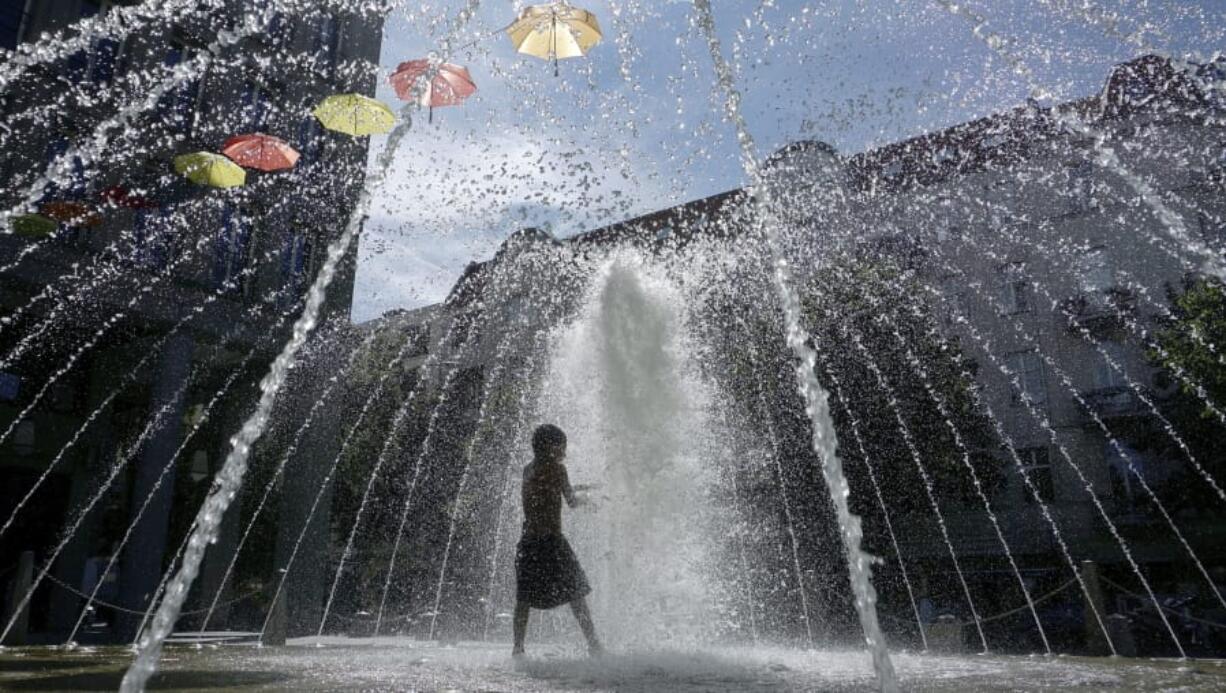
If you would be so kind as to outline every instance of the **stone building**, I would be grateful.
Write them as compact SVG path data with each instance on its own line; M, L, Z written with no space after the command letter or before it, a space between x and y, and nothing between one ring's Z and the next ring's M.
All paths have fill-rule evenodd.
M1226 250L1226 137L1219 66L1179 66L1148 55L1115 67L1099 95L1051 106L1036 103L846 157L821 142L799 142L774 153L763 166L779 197L824 198L818 215L813 205L784 205L777 219L788 226L786 252L801 252L794 269L799 278L839 252L864 252L901 261L926 287L915 297L941 316L939 328L974 363L979 395L1000 422L1008 440L989 452L999 460L1002 482L988 491L1007 542L1031 591L1037 595L1067 582L1072 574L1042 510L1048 509L1075 562L1093 561L1109 580L1104 610L1154 620L1135 595L1144 592L1106 521L1112 523L1151 584L1163 597L1195 597L1198 609L1212 608L1211 590L1164 518L1155 511L1141 478L1169 502L1168 480L1201 483L1179 449L1138 450L1127 432L1152 423L1175 387L1147 358L1148 340L1170 314L1168 290L1180 290L1213 255L1220 264ZM744 232L745 191L735 190L567 238L562 245L579 253L626 244L675 250L698 238ZM1002 570L1003 550L980 504L949 498L943 508L954 545L981 613L988 615L1017 604L997 604L1000 584L1016 584ZM907 518L898 536L903 560L916 577L928 612L971 618L934 518L921 514ZM1182 507L1172 513L1174 523L1220 586L1226 565L1219 538L1225 528L1213 510ZM1041 616L1066 637L1058 647L1093 649L1095 634L1069 625L1068 612L1083 609L1075 589L1042 607ZM906 604L892 547L870 547L888 560L878 571L886 579L887 607ZM1003 624L1017 633L1033 627L1025 613ZM1012 646L1026 650L1040 646L1022 636ZM802 553L815 559L828 553L811 546ZM470 267L465 282L488 268ZM1166 651L1170 642L1153 644L1149 651ZM1221 469L1219 460L1197 460Z
M1002 424L1012 448L998 450L1006 480L991 496L1007 541L1030 585L1040 592L1070 575L1056 538L1041 513L1046 506L1075 560L1099 563L1113 582L1108 612L1144 609L1131 594L1144 592L1107 523L1112 522L1148 580L1161 594L1210 596L1212 591L1144 488L1149 484L1170 505L1172 493L1165 482L1204 483L1183 475L1193 462L1179 450L1135 450L1132 431L1154 423L1176 385L1146 357L1154 333L1165 325L1170 297L1216 258L1219 268L1226 251L1226 203L1223 198L1226 140L1221 111L1209 100L1214 88L1161 58L1143 57L1116 67L1098 96L1047 108L1035 104L851 157L847 162L848 214L882 239L905 239L919 248L916 264L945 320L943 328L976 364L981 397ZM985 566L1003 550L981 506L947 507L950 536L985 604L1001 574ZM1213 512L1184 507L1170 510L1177 527L1220 584L1226 558L1217 539L1225 528ZM901 539L904 555L947 577L952 569L934 520L916 518ZM956 596L946 593L940 607L969 617Z
M255 394L258 381L286 338L329 242L342 230L364 178L366 141L323 130L309 111L327 94L373 91L382 35L382 16L368 10L340 11L335 4L288 3L275 13L267 0L232 0L167 17L146 15L142 3L101 0L7 2L0 11L0 42L6 50L56 34L89 37L22 71L0 93L2 207L14 212L12 232L0 235L0 306L7 317L0 340L6 354L0 374L0 426L9 429L0 452L0 514L6 518L31 494L0 539L5 568L30 551L38 568L51 558L66 523L82 518L30 603L29 637L56 643L72 630L82 606L121 543L127 545L97 593L104 604L86 618L77 639L129 640L172 557ZM302 153L294 170L269 174L250 171L245 186L222 191L193 184L173 172L172 159L182 153L217 150L230 135L252 132L279 135ZM325 304L325 321L348 322L356 249L343 261ZM229 557L220 549L207 558L201 582L215 587ZM21 224L30 212L52 220L53 229ZM230 521L218 548L235 541ZM55 170L60 174L43 188L39 177ZM15 585L13 571L0 579ZM109 492L96 495L109 477Z

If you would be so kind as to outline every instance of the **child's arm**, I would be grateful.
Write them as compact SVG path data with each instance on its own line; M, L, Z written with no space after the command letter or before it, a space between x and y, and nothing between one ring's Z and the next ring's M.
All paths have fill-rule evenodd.
M580 501L576 494L574 489L570 484L567 471L565 465L560 465L561 469L560 473L561 491L567 503L572 509L579 505Z

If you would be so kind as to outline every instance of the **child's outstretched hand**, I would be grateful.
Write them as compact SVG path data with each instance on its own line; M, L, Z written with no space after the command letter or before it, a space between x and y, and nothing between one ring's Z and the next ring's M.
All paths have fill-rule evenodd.
M595 496L589 492L576 493L576 508L582 508L597 509L602 502L608 501L608 497L604 495Z

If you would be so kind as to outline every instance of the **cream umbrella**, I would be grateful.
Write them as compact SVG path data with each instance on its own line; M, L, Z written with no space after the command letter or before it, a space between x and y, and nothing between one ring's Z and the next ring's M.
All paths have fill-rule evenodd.
M528 6L520 14L518 19L508 27L507 32L518 52L540 58L554 61L555 77L558 73L558 59L563 58L582 57L601 40L602 34L594 13L571 6L564 1L545 4Z

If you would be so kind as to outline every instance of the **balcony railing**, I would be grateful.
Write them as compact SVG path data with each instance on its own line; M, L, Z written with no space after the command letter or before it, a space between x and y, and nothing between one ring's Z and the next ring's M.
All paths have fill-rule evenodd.
M1108 418L1136 416L1143 414L1143 406L1135 392L1128 387L1121 385L1094 389L1083 393L1086 401L1101 418Z
M1102 338L1123 328L1127 316L1135 312L1136 294L1129 289L1121 287L1113 287L1099 291L1083 293L1065 300L1061 304L1061 311L1070 318L1069 330L1074 331L1087 330L1095 337Z

